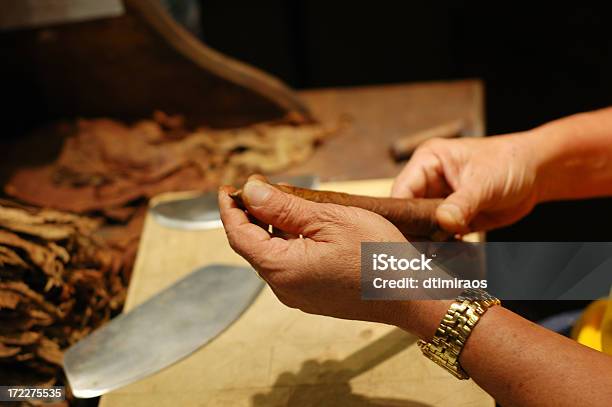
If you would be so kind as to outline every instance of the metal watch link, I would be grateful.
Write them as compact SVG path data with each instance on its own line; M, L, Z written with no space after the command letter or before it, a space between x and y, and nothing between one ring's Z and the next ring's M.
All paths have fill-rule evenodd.
M465 289L450 306L430 342L419 340L417 343L424 355L460 379L469 379L469 375L464 371L459 362L459 356L470 334L488 308L501 304L500 300L481 289Z

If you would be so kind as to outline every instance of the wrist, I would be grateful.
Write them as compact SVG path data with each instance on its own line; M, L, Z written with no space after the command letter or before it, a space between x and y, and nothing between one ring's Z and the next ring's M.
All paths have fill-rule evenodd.
M555 176L556 172L554 168L557 154L556 147L551 143L550 136L550 129L546 126L542 126L531 130L523 132L516 136L518 141L521 143L526 157L526 166L533 174L533 188L534 200L536 204L548 201L555 200L559 193L557 190L559 184Z
M464 380L470 378L469 374L460 363L459 359L473 331L478 329L479 322L487 312L489 308L500 305L500 300L481 289L465 289L456 299L447 310L436 331L432 340L419 340L417 344L425 356L459 379Z
M453 301L451 300L415 300L400 303L400 311L398 320L395 324L400 328L418 337L423 340L427 341L431 340L444 315Z
M609 147L609 140L612 134L610 130L612 114L612 109L602 111L581 113L551 122L526 132L525 142L530 150L536 174L536 186L538 202L594 197L609 193L612 176L612 153Z

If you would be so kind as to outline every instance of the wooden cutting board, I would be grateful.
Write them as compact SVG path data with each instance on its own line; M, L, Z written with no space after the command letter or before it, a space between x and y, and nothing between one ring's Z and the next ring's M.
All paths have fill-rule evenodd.
M459 381L422 356L416 345L416 338L395 327L372 323L342 320L306 314L286 307L276 299L267 286L248 310L232 326L211 342L187 358L152 376L102 397L100 407L131 406L379 406L415 407L436 406L495 406L492 398L471 381ZM212 263L247 264L229 248L223 229L204 231L181 231L164 228L147 216L125 309L129 310L198 267ZM369 180L322 184L321 188L374 196L387 196L392 180ZM159 199L174 199L178 194L168 194Z

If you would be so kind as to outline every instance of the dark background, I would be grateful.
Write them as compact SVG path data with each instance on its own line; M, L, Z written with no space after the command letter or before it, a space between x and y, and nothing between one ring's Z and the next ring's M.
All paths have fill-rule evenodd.
M612 21L609 8L603 4L578 2L538 4L514 2L421 2L395 1L341 2L316 0L249 2L230 2L218 0L200 0L201 35L206 44L274 74L296 88L360 85L467 78L480 78L485 81L487 130L490 135L527 129L563 116L612 104ZM612 200L603 199L588 201L540 205L531 215L513 227L490 233L489 240L609 241L612 228Z

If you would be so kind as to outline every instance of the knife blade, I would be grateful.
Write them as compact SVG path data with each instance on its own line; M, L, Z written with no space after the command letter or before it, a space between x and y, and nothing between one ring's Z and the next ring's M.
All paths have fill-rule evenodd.
M132 310L117 317L68 349L64 356L64 369L74 395L79 398L95 397L124 386L155 373L187 356L216 337L236 320L248 307L260 292L264 284L251 268L225 265L210 265L198 269Z

